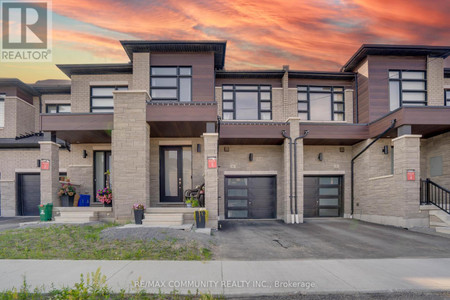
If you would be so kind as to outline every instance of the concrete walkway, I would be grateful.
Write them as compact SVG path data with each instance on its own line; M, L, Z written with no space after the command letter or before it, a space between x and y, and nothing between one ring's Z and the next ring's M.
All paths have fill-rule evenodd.
M170 292L175 289L181 293L198 291L229 295L268 295L288 293L344 293L367 292L412 291L450 291L450 258L427 258L409 259L346 259L312 260L252 261L211 261L207 262L189 261L81 261L47 260L0 260L0 290L20 287L25 275L27 283L33 287L44 286L48 287L53 283L56 287L71 286L80 280L80 275L95 271L100 267L102 274L106 275L108 284L113 290L118 291L122 288L130 292L136 291L135 284L150 293Z

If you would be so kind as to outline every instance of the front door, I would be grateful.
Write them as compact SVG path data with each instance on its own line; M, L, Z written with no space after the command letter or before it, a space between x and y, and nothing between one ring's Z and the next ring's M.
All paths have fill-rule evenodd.
M183 202L183 152L181 146L165 146L160 148L160 202Z
M94 151L94 201L97 202L96 194L98 190L105 189L103 188L107 187L108 179L110 180L111 176L106 173L111 170L111 151ZM110 188L113 183L109 182Z
M304 217L339 217L341 213L342 181L342 177L334 176L328 176L314 177L304 176Z

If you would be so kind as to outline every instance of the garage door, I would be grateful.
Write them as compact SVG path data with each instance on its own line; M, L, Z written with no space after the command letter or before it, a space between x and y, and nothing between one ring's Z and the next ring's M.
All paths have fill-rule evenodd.
M276 176L265 176L263 177L225 177L225 213L227 219L265 219L276 218Z
M25 216L39 216L39 211L38 206L40 203L40 174L19 174L18 177L18 206L19 214Z
M322 177L304 177L304 217L339 217L341 213L342 185L342 178L337 176L329 177L324 176Z

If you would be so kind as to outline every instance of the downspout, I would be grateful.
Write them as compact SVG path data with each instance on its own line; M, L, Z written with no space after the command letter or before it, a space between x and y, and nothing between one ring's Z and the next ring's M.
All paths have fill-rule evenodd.
M295 138L293 143L294 149L294 179L295 189L294 193L295 213L295 223L297 224L301 223L299 222L298 209L298 198L297 194L298 192L297 181L298 183L297 176L297 140L301 139L307 136L309 132L309 130L305 130L303 135L299 136L296 138Z
M289 196L290 202L291 222L292 224L296 221L294 219L293 200L292 191L293 193L292 185L293 181L292 183L292 139L289 135L288 137L285 130L281 130L283 131L281 133L283 137L289 139L289 152L290 160L289 158L290 172L290 176L289 180L290 186L289 188L290 192Z
M384 135L394 127L396 123L396 119L395 119L391 121L391 125L384 131L380 134L368 145L362 150L354 157L352 158L351 163L351 216L349 217L353 218L354 210L354 161L361 155L376 142Z

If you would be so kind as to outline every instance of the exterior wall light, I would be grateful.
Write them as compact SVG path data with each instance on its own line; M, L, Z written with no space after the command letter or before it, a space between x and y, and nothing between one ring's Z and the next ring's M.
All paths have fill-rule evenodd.
M249 161L253 161L253 153L249 153Z
M382 150L382 151L386 156L389 152L389 146L385 145Z
M83 150L82 155L83 158L86 158L88 155L86 150Z
M323 153L319 153L318 158L319 161L323 161Z
M197 144L197 152L199 152L200 154L201 150L201 144Z

